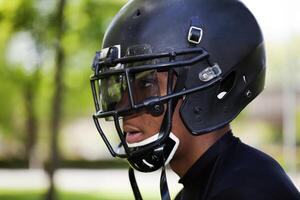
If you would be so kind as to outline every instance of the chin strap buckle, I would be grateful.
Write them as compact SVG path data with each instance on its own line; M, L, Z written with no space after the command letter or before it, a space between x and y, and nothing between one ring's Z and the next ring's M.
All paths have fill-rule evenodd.
M196 44L200 44L202 38L203 32L204 31L200 28L195 26L191 26L189 30L188 37L188 41L191 43Z
M202 39L203 33L203 29L201 27L200 20L198 16L195 16L191 18L190 22L190 26L187 39L189 40L187 41L193 45L199 45Z

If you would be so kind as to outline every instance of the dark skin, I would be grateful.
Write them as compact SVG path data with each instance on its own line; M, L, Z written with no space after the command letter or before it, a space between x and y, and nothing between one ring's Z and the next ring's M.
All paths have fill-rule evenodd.
M185 126L180 116L179 110L182 103L182 98L178 103L175 109L172 121L172 133L178 137L180 141L179 146L175 154L170 163L172 170L180 176L178 177L182 177L187 171L208 149L219 139L227 132L230 130L230 126L228 125L222 128L206 134L198 136L193 136ZM127 131L127 137L126 139L128 143L133 143L142 141L150 137L159 132L162 123L163 115L155 117L145 112L129 117L125 118L123 126L126 133ZM166 94L167 88L167 73L158 73L158 81L160 93L162 96Z

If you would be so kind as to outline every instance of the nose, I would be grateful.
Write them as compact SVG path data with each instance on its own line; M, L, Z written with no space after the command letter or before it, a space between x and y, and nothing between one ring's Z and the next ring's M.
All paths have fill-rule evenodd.
M127 125L138 127L142 127L143 123L144 123L143 120L143 116L144 112L140 112L136 113L133 113L127 116L124 116L123 119L123 128Z

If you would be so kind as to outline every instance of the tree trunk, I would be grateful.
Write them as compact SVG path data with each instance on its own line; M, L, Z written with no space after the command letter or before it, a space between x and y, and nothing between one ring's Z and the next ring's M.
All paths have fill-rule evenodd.
M23 91L24 91L25 106L26 118L26 142L25 155L26 159L28 162L28 167L35 167L37 164L36 159L34 154L36 142L37 140L37 119L35 107L35 94L37 86L39 82L39 70L36 70L36 72L26 80L26 86Z
M64 70L63 69L65 57L63 48L61 42L63 34L64 14L65 0L59 0L57 11L57 30L56 37L57 35L56 54L56 60L54 86L54 92L52 102L51 110L52 112L50 122L50 131L51 135L50 144L50 149L51 153L49 166L48 171L49 176L50 180L50 186L46 198L48 200L52 200L56 199L55 196L55 188L53 178L55 171L59 165L59 161L58 136L62 113L62 100L63 100L62 96L64 87L63 86L63 79L64 75L63 74Z

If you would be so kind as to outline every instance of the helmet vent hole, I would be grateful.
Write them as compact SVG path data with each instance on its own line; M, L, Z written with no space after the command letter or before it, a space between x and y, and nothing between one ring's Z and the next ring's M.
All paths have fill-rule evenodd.
M217 98L221 100L223 97L224 99L224 96L228 93L225 91L221 92L217 95Z
M246 85L247 83L247 79L245 75L243 75L243 80Z
M226 78L225 76L225 79L221 81L220 87L217 93L217 98L220 100L224 99L230 92L232 90L235 80L236 74L235 72L231 72Z
M135 18L137 18L141 16L141 11L142 10L138 9L135 14L134 17Z

